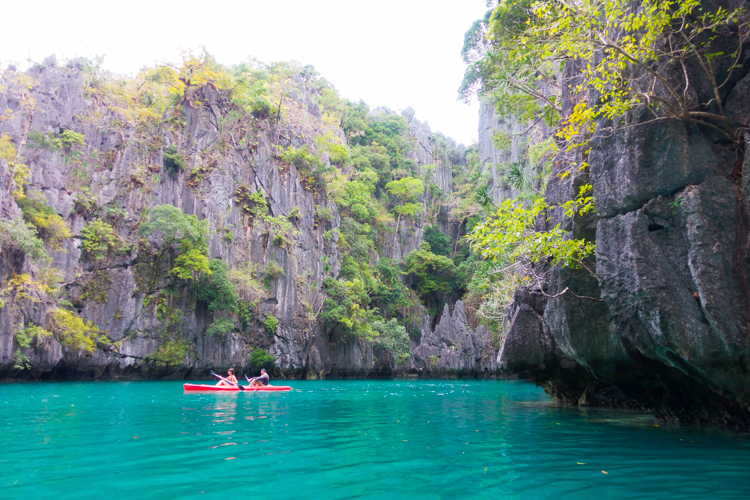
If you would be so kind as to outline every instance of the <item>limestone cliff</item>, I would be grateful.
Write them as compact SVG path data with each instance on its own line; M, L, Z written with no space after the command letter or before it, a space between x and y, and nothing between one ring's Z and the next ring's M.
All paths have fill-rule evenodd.
M451 317L447 308L434 332L426 316L412 336L413 357L405 364L397 364L392 355L362 338L332 338L318 317L326 296L322 283L339 273L341 258L338 242L339 213L325 187L302 167L282 158L282 148L312 148L321 135L347 141L342 130L322 117L318 90L303 73L294 74L280 93L285 112L260 108L252 116L242 114L213 83L188 85L175 113L142 117L143 110L114 91L102 94L80 60L59 68L52 59L24 74L11 68L5 75L0 92L0 136L7 134L19 148L18 160L0 159L0 219L19 220L21 212L9 190L13 161L22 161L29 165L27 196L39 196L70 228L74 236L49 251L59 272L57 300L64 299L83 320L97 326L108 338L90 353L61 343L57 335L37 339L28 347L21 346L17 334L24 324L50 326L52 303L32 290L32 300L7 300L0 312L0 378L127 378L182 377L231 366L249 370L253 349L265 348L274 359L277 377L369 376L413 373L478 376L494 375L496 353L485 330L469 330L459 302ZM144 271L154 264L156 239L140 241L138 232L148 208L168 204L209 223L208 257L247 271L253 284L247 293L253 307L244 326L234 318L228 334L210 335L206 330L219 316L184 288L169 288L163 275L150 289L144 283ZM118 238L130 244L129 251L106 260L106 265L95 263L83 252L81 231L99 217L111 222ZM413 157L419 165L436 164L427 126L405 111L414 148ZM10 247L2 248L0 271L4 277L21 274L37 277L42 270ZM421 244L421 225L403 224L388 256L397 262ZM188 347L180 363L159 363L153 356L172 341ZM45 141L67 130L83 136L82 145L50 147ZM440 189L451 190L451 169L443 163L432 174ZM176 150L184 151L185 166L169 171L166 158ZM255 213L252 199L267 203L267 219ZM263 322L271 316L279 322L272 330ZM26 370L18 366L19 356L26 358ZM336 166L324 155L324 168ZM158 301L148 294L159 290Z
M581 183L592 183L597 214L565 221L554 214L548 224L564 223L574 236L597 242L593 272L554 269L544 291L518 290L515 303L508 311L509 329L497 360L501 368L513 372L526 371L556 399L574 404L640 407L666 420L715 423L740 428L750 427L750 329L748 275L748 195L750 171L746 153L747 135L736 145L712 129L674 120L650 122L645 110L637 108L627 117L633 125L608 134L594 135L588 160L591 171L563 179L553 176L545 196L551 205L573 199ZM722 91L723 105L736 128L747 127L750 77L745 68L732 77ZM697 102L708 102L708 84L696 77ZM560 172L579 159L560 156L553 173ZM570 113L570 100L563 96L564 113ZM572 64L565 69L573 76Z

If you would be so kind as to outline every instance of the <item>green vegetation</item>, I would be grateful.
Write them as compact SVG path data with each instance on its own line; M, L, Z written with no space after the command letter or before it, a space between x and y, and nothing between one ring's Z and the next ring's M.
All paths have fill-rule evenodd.
M30 325L16 333L16 340L19 346L13 356L14 364L14 368L19 369L27 369L31 367L30 358L20 349L29 349L34 341L37 346L43 339L52 335L52 333L39 326L30 323Z
M247 186L243 184L237 188L234 196L243 213L254 219L257 217L266 215L268 211L268 206L265 197L261 192L251 192Z
M85 146L85 139L84 135L71 130L63 130L58 137L53 140L53 147L56 149L60 149L69 151L76 145Z
M180 280L193 281L212 272L207 258L207 240L209 229L207 221L199 221L195 215L186 215L179 208L169 205L158 205L149 210L146 221L140 227L140 235L147 238L154 237L159 244L153 261L147 264L151 269L152 277L150 283L150 289L154 288L159 277L159 266L164 255L168 252L174 255L174 264L169 271L168 275Z
M425 228L423 235L424 240L428 243L432 252L437 255L445 257L450 257L451 251L452 251L450 238L441 232L438 226L430 225Z
M85 255L90 260L97 263L124 253L129 252L129 247L115 232L111 225L98 218L93 223L81 229L82 248Z
M184 339L180 340L169 340L161 344L157 350L146 357L146 361L154 363L158 365L172 366L185 364L185 360L191 353L193 348L189 341Z
M30 174L29 167L20 161L13 141L9 134L5 133L0 138L0 159L4 160L9 164L11 184L13 197L17 200L24 198L24 187L27 183Z
M467 151L466 175L456 177L457 191L475 195L454 209L453 214L466 222L467 239L478 253L466 256L459 264L460 244L454 248L456 272L465 275L467 305L496 335L501 335L503 314L517 286L542 287L550 265L583 269L594 275L587 260L595 251L594 242L571 238L560 223L539 232L539 221L554 214L568 218L584 217L593 212L592 186L584 183L575 199L558 206L550 206L542 199L558 148L578 158L574 163L557 163L560 177L586 174L591 137L655 121L676 119L716 132L723 140L738 142L738 133L727 118L722 103L722 88L737 75L742 47L750 34L746 8L729 9L695 0L629 2L625 0L585 0L578 2L553 2L538 0L501 0L467 31L462 52L467 68L460 94L467 99L475 95L494 105L500 117L514 116L529 131L540 121L556 128L556 136L537 140L499 130L493 137L496 148L509 149L515 143L522 154L518 162L496 165L502 184L515 192L516 198L493 203L487 176L476 168L477 160ZM562 89L569 89L569 113L562 115ZM697 100L695 91L704 93Z
M258 348L253 350L251 354L250 364L253 371L257 371L263 368L270 372L273 369L275 364L275 360L273 356L268 354L266 350Z
M19 252L26 257L35 260L42 262L48 262L51 260L45 248L43 241L37 237L36 228L31 224L19 219L14 219L10 220L0 220L0 245L4 251L8 252L12 250Z
M274 335L276 332L277 327L279 322L277 318L272 315L268 315L270 316L267 316L264 322L265 327L269 334Z
M105 341L106 337L100 334L99 328L90 322L85 322L75 313L62 309L56 309L52 314L53 330L62 344L76 350L81 350L90 355L96 348L98 342Z
M229 333L234 330L235 324L234 320L227 318L216 318L207 329L206 332L207 335L216 337L225 335Z
M209 263L209 272L200 279L194 287L197 299L208 303L209 311L222 311L233 314L238 314L238 294L234 285L230 279L226 263L221 260L213 259Z
M455 267L454 263L450 258L433 253L429 243L423 242L418 250L411 252L405 259L403 263L404 271L414 284L415 290L426 304L430 302L430 297L436 292L451 293L460 286L455 282L454 271Z
M400 324L394 317L388 322L378 320L373 323L372 328L377 334L375 341L375 345L380 348L385 349L392 352L397 363L404 363L411 355L410 339L405 327Z
M284 269L274 261L272 259L264 268L261 274L262 274L263 283L268 287L269 287L279 279L285 275Z
M335 89L310 68L292 64L264 64L256 61L229 68L217 64L209 55L184 53L181 62L142 70L135 79L122 79L98 70L93 63L82 72L92 111L79 117L90 140L95 130L121 133L123 146L92 140L88 144L84 135L71 129L53 133L27 132L29 146L64 163L70 183L65 187L75 202L71 213L60 216L26 185L28 170L15 150L25 150L26 138L3 136L0 154L15 173L14 195L24 214L24 221L0 221L0 244L4 251L16 251L18 259L8 261L19 268L3 282L2 297L13 307L18 300L47 301L58 309L51 315L50 330L72 348L93 352L102 333L62 303L81 309L107 301L120 264L129 253L146 314L154 314L162 346L147 358L156 364L181 365L192 352L183 332L192 311L210 318L206 334L221 337L235 330L248 340L263 330L274 335L280 323L273 313L261 306L286 274L279 262L293 262L302 229L312 215L314 244L327 252L315 270L295 271L284 285L296 287L310 325L320 320L336 342L342 334L374 341L401 362L409 358L409 333L418 334L413 318L446 302L446 294L463 294L463 288L457 283L472 272L467 245L441 234L447 210L458 201L440 190L434 179L438 169L453 168L455 176L461 171L462 158L448 148L448 138L434 133L429 138L434 150L431 165L420 166L413 156L414 140L409 136L407 120L400 115L370 116L366 103L343 100ZM174 184L166 175L181 177L199 200L214 173L229 176L232 201L210 224L180 210L192 201L149 206L153 199L171 203L172 197L154 195L165 192L158 184ZM86 259L80 274L42 280L32 276L49 260L47 249L57 249L71 235L64 217L69 217L80 228L81 254ZM198 152L189 145L185 110L205 107L207 92L218 95L220 113L210 115L217 137ZM315 214L301 213L302 204L285 215L269 203L277 188L273 183L298 183L314 198ZM228 259L246 250L237 243L260 233L262 245L273 244L266 266L248 262L230 269L222 259L209 259L209 240L214 237L211 254ZM270 162L275 175L253 179L226 168L227 158L244 158L248 171L257 169L259 160ZM117 180L115 200L101 195L102 179L129 167L127 178ZM423 234L428 243L405 257L392 249ZM312 114L294 95L308 94L319 106L322 117ZM273 366L273 357L258 348L252 353L259 365ZM36 260L35 271L21 275L24 257ZM16 311L15 324L22 325L28 320ZM231 214L232 206L240 211L242 218ZM132 200L141 205L123 210Z
M166 249L185 248L194 248L202 249L207 245L208 225L206 221L199 221L195 215L186 215L178 208L171 205L158 205L149 210L147 218L140 228L140 234L144 237L155 235L161 236L162 248Z
M626 112L637 107L644 108L652 120L677 119L698 124L718 131L734 142L738 138L721 105L721 89L739 67L741 48L748 35L745 8L727 9L693 0L666 2L647 0L636 4L623 0L587 0L572 3L525 0L504 0L467 32L463 54L468 67L461 91L465 98L476 92L494 101L501 113L524 116L526 121L540 114L551 123L560 119L562 86L552 77L573 61L582 60L587 63L576 74L577 79L572 88L573 112L565 117L557 135L573 146L586 145L597 120L611 121L600 133L633 125L625 121ZM712 83L708 89L714 106L704 106L687 91L702 79ZM718 35L726 38L732 48L728 51L715 51L715 40ZM679 77L669 80L664 75L663 68L670 66L686 70L674 72ZM589 98L590 89L595 91L599 97L593 104Z
M595 244L579 239L566 239L559 223L553 228L543 232L535 231L535 221L539 214L551 209L542 198L537 200L530 209L525 209L521 202L510 199L503 202L494 216L484 223L477 225L467 238L484 257L496 261L505 259L509 260L524 259L533 264L550 258L550 264L577 267L585 267L583 261L595 251ZM583 216L593 211L593 197L590 196L591 186L587 184L582 187L577 198L562 205L568 217L572 217L577 214Z
M276 327L279 326L279 320L272 314L267 316L265 321L262 323L266 326L266 330L273 336L276 332Z
M187 159L180 153L175 145L171 145L164 151L163 158L164 167L170 174L175 175L181 170L185 169L187 165Z
M39 193L33 192L16 201L22 211L23 219L33 225L36 229L39 236L54 250L59 250L62 242L72 237L73 235L64 220L50 207L46 203L46 199Z
M168 274L182 280L193 281L204 275L211 275L212 273L208 259L201 249L191 248L175 257L173 269Z

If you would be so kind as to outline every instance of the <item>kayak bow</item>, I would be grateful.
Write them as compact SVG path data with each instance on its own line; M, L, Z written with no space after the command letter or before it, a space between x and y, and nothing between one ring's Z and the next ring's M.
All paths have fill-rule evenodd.
M209 391L232 392L237 392L241 390L236 386L218 386L214 385L192 384L187 383L183 385L185 391ZM293 388L289 386L275 386L267 385L265 386L259 386L253 387L243 386L244 391L289 391Z

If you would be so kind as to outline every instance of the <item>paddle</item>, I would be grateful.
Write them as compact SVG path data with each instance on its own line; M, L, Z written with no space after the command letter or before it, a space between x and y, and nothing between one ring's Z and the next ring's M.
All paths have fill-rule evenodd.
M210 373L211 375L220 379L232 385L239 387L240 391L244 391L245 389L244 387L236 383L232 382L225 378L217 374L211 370Z

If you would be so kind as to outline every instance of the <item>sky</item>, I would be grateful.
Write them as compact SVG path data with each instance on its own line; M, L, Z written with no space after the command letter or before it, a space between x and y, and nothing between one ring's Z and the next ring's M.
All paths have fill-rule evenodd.
M428 122L433 131L440 131L469 146L478 136L478 103L466 104L459 100L457 92L465 67L460 55L464 33L486 11L486 0L201 0L122 0L28 0L13 2L2 9L6 21L0 33L0 65L14 63L24 70L29 59L37 63L53 53L59 60L80 56L104 55L104 70L134 76L140 68L178 59L181 50L200 51L203 46L219 62L226 65L237 64L252 57L265 62L294 61L311 65L349 100L363 100L372 108L383 105L395 110L412 106L419 120Z

